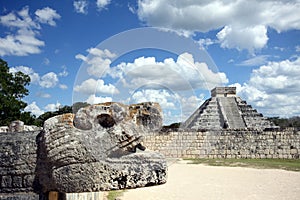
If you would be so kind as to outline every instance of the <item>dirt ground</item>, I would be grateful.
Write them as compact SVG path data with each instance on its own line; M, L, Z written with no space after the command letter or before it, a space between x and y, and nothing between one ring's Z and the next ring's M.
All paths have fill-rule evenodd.
M123 200L202 200L243 200L258 200L262 199L275 200L296 200L300 200L300 172L295 172L272 169L258 169L235 167L216 167L200 165L188 164L181 162L177 162L169 165L168 182L164 185L128 190L124 194L120 199Z

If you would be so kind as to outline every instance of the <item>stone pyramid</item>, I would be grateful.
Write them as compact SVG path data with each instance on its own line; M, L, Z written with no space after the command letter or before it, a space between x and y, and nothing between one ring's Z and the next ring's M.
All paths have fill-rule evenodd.
M211 98L207 99L183 124L183 129L190 129L194 130L207 129L259 129L274 128L276 127L273 123L268 120L260 113L258 113L256 109L253 109L251 105L247 105L247 102L236 96L236 87L215 87L211 92Z

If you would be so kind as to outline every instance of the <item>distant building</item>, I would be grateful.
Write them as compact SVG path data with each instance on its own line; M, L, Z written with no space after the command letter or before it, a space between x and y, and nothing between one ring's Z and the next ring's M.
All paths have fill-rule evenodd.
M211 92L211 98L207 99L183 124L182 128L187 129L199 130L200 129L257 129L274 128L276 127L272 122L268 120L260 113L258 113L256 109L253 109L251 105L247 105L247 102L236 96L236 87L215 87Z

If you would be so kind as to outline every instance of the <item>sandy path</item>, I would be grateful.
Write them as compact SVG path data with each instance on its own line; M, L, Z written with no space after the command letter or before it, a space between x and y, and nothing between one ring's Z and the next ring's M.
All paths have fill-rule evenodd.
M168 181L166 184L158 186L128 190L121 199L124 200L199 200L203 199L208 200L212 199L229 200L239 200L244 199L255 200L260 199L269 200L276 199L285 200L283 199L294 200L300 200L300 172L293 172L281 170L265 169L256 169L236 167L215 167L209 166L178 163L169 166Z

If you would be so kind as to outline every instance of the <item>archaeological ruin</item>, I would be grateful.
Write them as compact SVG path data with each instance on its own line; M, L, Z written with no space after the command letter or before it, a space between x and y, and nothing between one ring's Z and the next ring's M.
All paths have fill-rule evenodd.
M22 123L19 123L20 127L14 125L15 132L0 133L0 199L75 199L84 194L84 198L90 197L91 192L98 196L100 191L135 188L162 184L166 182L167 166L165 158L159 153L146 150L142 143L144 132L160 129L162 123L161 110L159 105L155 103L144 103L127 106L119 103L104 103L80 109L76 114L65 114L56 116L46 120L42 131L22 131Z
M183 124L183 129L190 129L194 130L205 129L258 129L275 128L277 127L261 115L263 114L257 112L257 110L252 108L252 106L247 104L248 103L236 95L236 87L215 87L211 92L211 98L207 99Z
M234 87L217 87L211 91L211 97L202 104L182 125L179 130L161 131L162 123L162 111L158 103L149 102L130 105L129 106L114 102L92 105L81 109L75 114L70 113L53 117L47 120L41 130L36 127L27 127L19 121L13 122L10 127L1 127L0 140L0 199L29 199L77 199L81 198L90 199L101 199L101 191L141 187L162 184L167 181L167 165L165 157L178 158L273 158L300 159L300 132L293 128L283 130L274 125L238 96Z

